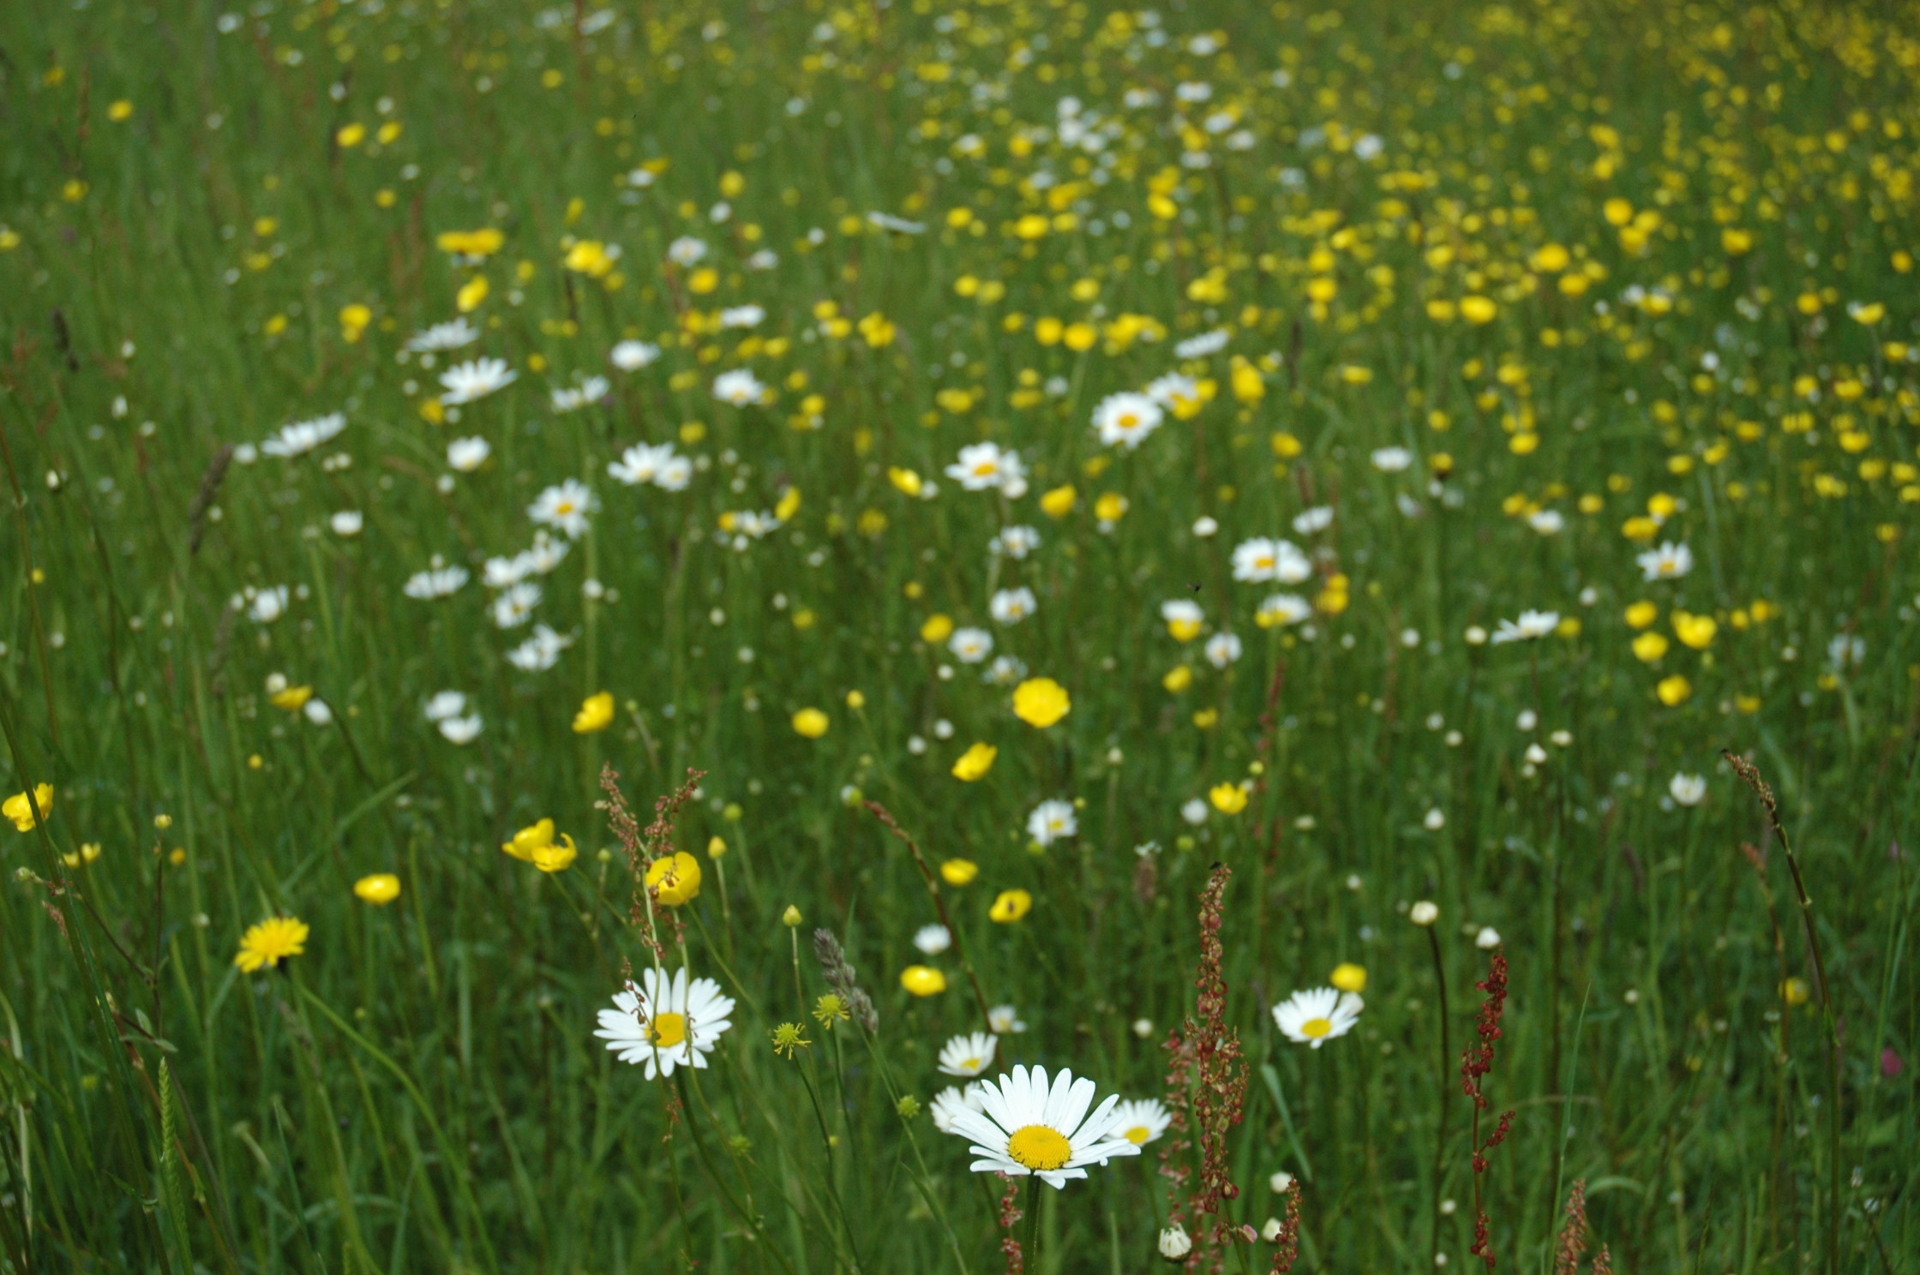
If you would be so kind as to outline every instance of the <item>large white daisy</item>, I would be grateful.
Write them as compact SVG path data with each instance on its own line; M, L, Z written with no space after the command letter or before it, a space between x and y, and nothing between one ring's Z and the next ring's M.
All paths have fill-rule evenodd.
M685 967L670 976L652 967L641 972L639 984L631 982L613 997L615 1008L598 1011L599 1029L594 1033L626 1062L642 1065L647 1079L671 1075L676 1066L689 1065L703 1070L707 1065L706 1056L729 1027L735 1000L722 994L719 984L705 977L690 981Z
M939 1053L938 1068L944 1074L967 1078L976 1077L992 1063L997 1049L997 1038L988 1032L975 1032L955 1036L948 1040Z
M1272 1011L1277 1026L1288 1039L1297 1043L1307 1043L1317 1049L1328 1040L1346 1034L1355 1026L1364 1007L1362 998L1353 992L1342 993L1330 986L1294 992L1287 1000L1275 1005Z
M981 1111L963 1108L948 1113L953 1133L968 1138L976 1158L970 1167L974 1171L1038 1177L1059 1190L1070 1179L1086 1177L1086 1165L1104 1165L1112 1158L1139 1154L1139 1146L1113 1130L1118 1095L1110 1095L1089 1113L1097 1087L1089 1078L1075 1079L1070 1071L1062 1068L1050 1083L1045 1067L1018 1067L980 1088Z

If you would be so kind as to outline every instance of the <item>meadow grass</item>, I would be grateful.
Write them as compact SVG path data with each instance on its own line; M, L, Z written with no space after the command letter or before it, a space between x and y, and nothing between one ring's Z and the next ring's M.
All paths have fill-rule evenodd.
M8 481L0 619L6 881L0 906L0 1264L21 1271L1113 1272L1149 1269L1178 1221L1200 1269L1318 1272L1473 1266L1478 1209L1501 1268L1574 1271L1562 1215L1578 1181L1591 1243L1619 1272L1917 1270L1914 968L1920 353L1914 270L1919 56L1908 6L1815 3L1169 4L1156 12L1047 1L576 4L93 2L0 7L0 453ZM1037 1063L1173 1109L1171 1130L1058 1190L970 1171L969 1140L935 1126L943 1042L991 1026L999 1073ZM735 1006L703 1065L653 1077L592 1035L625 981L657 967L713 979ZM1356 1024L1311 1048L1283 1033L1272 1006L1330 981L1365 998ZM515 377L466 401L441 377L484 356ZM271 918L298 918L298 953L245 936ZM422 351L414 334L460 317L457 347Z

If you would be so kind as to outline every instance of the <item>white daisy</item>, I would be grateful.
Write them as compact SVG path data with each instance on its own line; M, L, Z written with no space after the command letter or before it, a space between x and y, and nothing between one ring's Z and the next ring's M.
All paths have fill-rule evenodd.
M682 236L669 243L667 254L668 260L678 265L685 266L695 265L707 255L708 245L699 239L688 236Z
M608 474L626 485L659 484L665 470L675 458L675 450L671 443L656 445L642 443L625 449L620 460L608 465Z
M1045 1068L1016 1066L1011 1073L981 1087L982 1111L959 1110L952 1113L953 1132L970 1140L974 1171L1038 1177L1059 1190L1069 1179L1086 1177L1086 1166L1140 1153L1138 1146L1122 1136L1112 1136L1113 1112L1119 1097L1111 1094L1088 1114L1096 1092L1095 1083L1063 1069L1050 1082Z
M1263 600L1256 611L1256 620L1262 627L1287 626L1298 623L1308 618L1312 611L1311 604L1304 598L1290 594L1274 594Z
M934 1096L930 1104L930 1113L935 1128L941 1133L954 1133L953 1120L954 1113L964 1110L978 1113L983 1109L981 1095L984 1085L976 1081L962 1088L953 1086L946 1087Z
M585 378L577 386L557 388L551 391L551 406L554 413L566 413L585 407L606 397L612 386L606 378L597 375Z
M1115 1107L1113 1131L1137 1145L1144 1145L1160 1137L1170 1125L1170 1114L1158 1099L1125 1100Z
M1040 536L1036 529L1030 526L1017 525L1004 528L989 544L990 551L996 554L1004 554L1017 560L1024 560L1040 543Z
M937 955L947 950L951 944L951 933L945 925L937 924L930 924L917 929L913 941L914 945L922 954L930 956Z
M686 489L690 484L694 469L692 461L687 457L675 455L662 464L655 484L666 491L681 491Z
M1705 798L1707 785L1705 778L1697 774L1677 773L1669 781L1669 793L1674 801L1681 806L1691 807L1697 805Z
M1386 473L1397 473L1406 470L1414 457L1411 451L1402 447L1388 447L1374 450L1371 454L1371 460L1376 469Z
M766 318L766 311L762 306L751 304L723 309L719 317L722 328L748 328L757 326Z
M508 661L521 670L531 672L545 671L553 667L562 652L572 645L573 636L560 634L544 623L534 625L533 635L506 654Z
M510 368L505 360L496 358L481 358L457 365L442 374L439 381L446 391L441 400L445 405L452 406L469 403L492 393L513 382L518 374Z
M406 348L415 353L431 353L461 348L478 339L481 334L479 330L470 325L464 317L459 317L454 320L433 325L417 333L408 340Z
M435 566L413 574L403 587L407 597L424 600L445 597L457 592L470 578L470 574L464 567L456 566Z
M1317 1050L1326 1040L1346 1034L1357 1022L1365 1003L1356 993L1342 993L1329 986L1296 992L1286 1000L1274 1006L1272 1012L1277 1026L1288 1039L1297 1043L1307 1043Z
M1164 375L1149 383L1145 390L1146 396L1159 406L1169 410L1177 408L1183 403L1197 405L1202 397L1198 380L1177 372Z
M597 502L591 490L579 479L568 479L543 491L527 509L527 514L534 522L554 528L577 540L589 527L589 516L597 507Z
M1677 579L1685 576L1691 571L1693 563L1691 551L1684 543L1663 542L1659 547L1637 555L1636 561L1643 571L1643 580L1648 581Z
M490 445L485 438L475 436L453 440L447 445L447 464L457 472L470 473L478 469L491 455Z
M540 586L531 582L522 581L508 586L492 602L492 617L497 627L504 629L514 628L526 623L541 600L542 594Z
M439 732L450 742L456 745L464 745L470 742L480 734L483 728L483 718L477 714L447 718L437 724Z
M571 547L569 542L555 539L542 530L535 533L533 546L516 557L516 562L524 565L525 572L546 575L555 570L567 557Z
M644 341L629 339L618 343L610 350L609 360L617 369L630 372L642 369L656 361L660 354L660 346Z
M670 976L650 967L641 971L639 984L629 981L625 989L612 997L616 1008L599 1010L596 1037L604 1039L622 1061L642 1065L646 1079L672 1075L676 1066L707 1067L706 1056L731 1025L729 1016L735 1004L713 979L703 978L690 981L685 967Z
M1162 422L1164 414L1160 405L1147 395L1131 392L1123 392L1107 396L1096 407L1093 414L1093 423L1102 444L1110 446L1124 446L1130 450L1136 449Z
M437 723L457 717L464 713L467 705L467 695L456 690L445 690L437 693L427 701L423 708L424 715L429 722Z
M1025 663L1018 658L1010 655L1001 655L995 659L983 675L983 681L989 684L999 686L1013 686L1025 679L1028 671Z
M995 640L990 632L979 628L968 627L955 630L948 641L949 649L957 659L966 664L974 664L982 662L991 654Z
M1553 633L1558 625L1560 618L1559 613L1529 610L1522 613L1517 620L1500 620L1491 639L1494 645L1543 638Z
M260 624L271 624L282 617L287 609L290 592L287 586L280 585L262 589L248 589L244 596L249 618Z
M306 454L339 434L346 427L346 419L343 413L336 413L283 426L278 433L260 444L260 451L267 455L290 459Z
M945 1043L938 1057L938 1070L945 1074L965 1078L977 1077L993 1062L997 1048L997 1037L985 1031L953 1036Z
M1026 826L1030 839L1041 846L1048 846L1058 839L1077 835L1077 820L1075 808L1071 800L1049 799L1038 804L1030 814Z
M990 599L990 613L996 622L1008 625L1018 623L1032 614L1037 606L1037 599L1030 588L1021 586L1016 588L996 591Z
M1016 1007L1012 1005L999 1005L990 1008L988 1014L989 1028L998 1035L1025 1033L1029 1024L1019 1018Z
M1556 510L1544 509L1528 515L1526 520L1531 528L1542 535L1553 535L1563 530L1565 525L1565 516Z
M1836 635L1828 642L1827 653L1829 664L1837 671L1845 671L1863 663L1866 655L1866 644L1864 639L1855 634L1841 633Z
M961 448L956 462L947 466L944 472L968 491L999 490L1010 496L1025 490L1025 466L1017 453L1003 449L991 442L982 442Z
M760 401L767 394L767 387L756 378L749 369L735 369L721 374L713 380L712 391L714 397L720 401L736 407L743 407Z
M1232 560L1234 578L1239 581L1258 582L1276 581L1287 584L1297 584L1311 576L1311 566L1305 555L1289 541L1275 538L1256 538L1245 541L1234 549Z
M1325 529L1333 520L1334 512L1331 506L1317 506L1305 510L1294 518L1291 523L1292 528L1298 535L1311 535Z
M1206 657L1215 668L1224 669L1241 658L1243 651L1243 644L1237 636L1228 631L1214 634L1207 642L1205 648Z
M1180 341L1174 348L1175 355L1181 359L1191 359L1204 358L1225 348L1230 338L1229 332L1224 329L1217 329Z
M498 590L507 588L526 578L532 569L530 561L523 555L517 555L511 558L500 556L487 559L483 571L483 583L489 588Z
M351 538L359 535L364 527L364 516L360 511L350 510L337 511L330 516L329 524L334 533L343 538Z

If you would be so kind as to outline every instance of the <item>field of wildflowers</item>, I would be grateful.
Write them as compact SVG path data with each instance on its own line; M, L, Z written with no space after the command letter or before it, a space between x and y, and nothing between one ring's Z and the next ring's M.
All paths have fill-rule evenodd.
M1150 1271L1920 1272L1914 848L1920 837L1920 31L1907 4L1592 1L1095 4L1080 0L65 0L0 6L0 731L0 1269L10 1272L1107 1273Z

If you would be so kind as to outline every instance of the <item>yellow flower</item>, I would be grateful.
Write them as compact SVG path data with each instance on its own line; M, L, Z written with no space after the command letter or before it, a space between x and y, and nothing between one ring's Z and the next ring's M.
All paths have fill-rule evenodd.
M1690 682L1683 676L1676 674L1660 681L1656 688L1657 696L1663 704L1669 707L1677 706L1689 699L1693 691Z
M1043 677L1024 680L1015 690L1013 701L1014 712L1021 720L1037 728L1045 729L1057 723L1071 711L1071 699L1065 688L1051 678Z
M554 822L549 817L516 833L512 841L502 844L503 851L516 858L532 864L542 872L553 873L563 870L572 863L577 854L577 848L572 838L564 833L556 842Z
M1214 807L1224 814L1231 815L1237 814L1244 810L1249 800L1247 788L1240 784L1228 782L1217 785L1210 789L1209 798Z
M0 806L0 813L13 822L19 832L30 832L36 825L34 807L36 803L42 817L51 816L54 790L51 785L43 783L34 786L32 801L24 791L8 798Z
M799 734L808 739L818 739L828 732L831 722L826 713L816 708L808 707L800 710L792 716L792 728Z
M1742 228L1728 227L1722 230L1722 247L1731 256L1743 255L1751 250L1754 240L1751 232Z
M955 858L943 861L940 867L941 877L951 886L962 887L972 882L978 875L979 869L977 864L970 860Z
M459 289L456 298L457 310L463 314L472 312L486 299L490 290L489 282L484 275L476 275Z
M311 929L307 924L293 917L273 917L246 930L233 963L244 972L253 973L265 967L276 967L283 959L302 954Z
M373 318L372 310L364 304L354 303L341 308L339 315L343 340L349 344L357 343L362 337Z
M938 644L950 637L955 627L953 619L944 613L937 613L928 617L921 627L920 634L922 640L930 644Z
M1048 490L1041 496L1040 503L1044 512L1056 519L1063 518L1073 510L1077 502L1077 490L1071 485L1065 485Z
M1648 631L1635 638L1632 644L1632 649L1635 656L1644 662L1651 663L1658 661L1666 654L1670 644L1666 637L1656 632Z
M1030 892L1017 888L1003 891L997 896L990 908L990 917L995 923L1010 924L1023 919L1031 910L1033 901Z
M1811 995L1809 986L1806 981L1798 977L1789 977L1780 984L1779 993L1783 1001L1790 1007L1797 1007L1807 1004Z
M1696 650L1704 650L1711 644L1717 632L1717 623L1712 617L1677 611L1671 619L1675 633L1684 644Z
M67 868L78 868L84 863L90 864L99 858L102 852L102 846L98 843L84 843L78 852L62 854L62 860Z
M1643 600L1630 605L1625 612L1625 620L1630 627L1637 629L1644 629L1651 625L1658 618L1658 608L1656 604Z
M1115 492L1106 492L1097 498L1094 510L1096 517L1103 522L1113 523L1125 516L1130 505L1125 495Z
M670 907L678 907L698 897L702 880L702 870L697 860L683 851L656 860L647 868L646 883L660 903Z
M365 139L367 132L366 125L356 122L344 126L336 131L335 138L337 145L344 149L349 149L357 146Z
M1367 984L1367 972L1364 967L1353 963L1341 963L1332 971L1329 982L1338 990L1357 994L1364 992Z
M1459 306L1460 313L1470 324L1483 325L1492 321L1497 315L1497 304L1485 296L1471 295L1461 299Z
M286 687L270 696L269 701L274 706L289 712L299 712L311 698L313 694L312 687L305 685Z
M938 969L923 965L913 965L903 970L900 977L901 986L912 995L919 997L928 997L940 994L947 989L946 976Z
M401 882L397 875L389 873L377 873L360 878L353 886L354 894L363 901L374 906L383 906L393 901L401 892Z
M997 748L983 742L975 742L954 764L950 771L954 777L964 782L974 782L984 777L991 769L997 756Z
M113 102L108 109L108 118L114 122L123 122L134 115L134 105L130 100L121 99Z
M596 732L607 728L613 721L615 708L614 699L610 692L603 691L587 698L573 719L572 728L574 732L583 734Z
M1190 667L1184 664L1175 667L1162 677L1162 685L1168 692L1176 694L1183 692L1190 687L1193 681L1193 673Z

